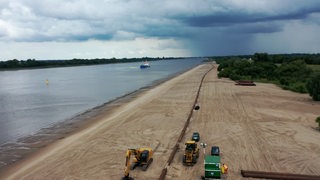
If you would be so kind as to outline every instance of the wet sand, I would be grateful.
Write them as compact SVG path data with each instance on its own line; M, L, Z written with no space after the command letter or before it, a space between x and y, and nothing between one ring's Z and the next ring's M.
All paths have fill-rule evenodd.
M99 111L92 121L75 132L64 136L58 140L38 150L30 156L15 164L0 171L0 179L120 179L123 175L126 148L146 147L157 148L154 154L154 161L146 172L136 169L130 172L131 176L137 179L158 179L178 138L191 109L202 77L212 66L212 64L203 64L155 87L148 89L122 102L116 103L111 108ZM221 150L221 161L229 165L229 174L224 178L231 179L241 179L240 169L251 170L298 173L313 175L320 175L320 133L316 129L315 118L320 115L320 103L311 101L310 97L306 94L300 94L282 90L274 85L259 83L255 87L235 86L233 81L226 79L218 79L216 68L208 73L201 89L199 99L200 108L192 117L183 142L189 139L194 131L200 132L202 142L208 143L207 154L211 145L219 145ZM184 146L181 142L180 148L168 170L167 179L195 179L204 174L203 159L203 154L201 154L197 164L191 167L182 166L182 158Z

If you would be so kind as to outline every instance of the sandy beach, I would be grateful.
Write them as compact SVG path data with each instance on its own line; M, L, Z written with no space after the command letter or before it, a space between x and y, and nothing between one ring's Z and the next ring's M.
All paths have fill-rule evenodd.
M5 168L0 171L0 179L119 179L123 176L126 150L130 148L150 147L156 149L154 153L154 160L146 172L138 169L129 172L133 178L143 180L158 179L182 130L194 102L202 77L208 70L217 65L208 63L201 65L178 76L136 95L114 104L104 111L100 111L91 121L75 132L62 137L49 145L41 148L26 158ZM315 175L320 175L320 133L316 128L315 120L320 114L320 102L315 102L306 94L300 94L283 90L272 84L257 83L255 87L241 86L236 86L233 81L226 79L218 79L216 67L206 75L200 92L199 101L200 109L193 113L190 124L183 141L190 139L192 132L197 131L201 134L201 142L207 143L206 153L209 153L211 146L216 145L220 147L221 153L221 161L229 166L229 172L225 179L242 179L240 169L249 170L281 172ZM181 143L167 174L166 179L196 179L204 175L203 158L203 148L201 153L197 164L191 167L183 166L182 159L185 143Z

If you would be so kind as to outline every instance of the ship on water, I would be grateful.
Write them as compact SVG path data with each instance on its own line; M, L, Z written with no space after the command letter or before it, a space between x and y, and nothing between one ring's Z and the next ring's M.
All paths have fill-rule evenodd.
M150 64L146 61L144 61L143 64L140 65L141 70L142 69L146 68L150 68Z

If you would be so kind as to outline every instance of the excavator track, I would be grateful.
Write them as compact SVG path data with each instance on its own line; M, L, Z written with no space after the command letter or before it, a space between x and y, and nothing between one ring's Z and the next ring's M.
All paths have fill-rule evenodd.
M153 158L151 158L148 162L147 164L146 162L146 164L142 166L142 170L145 171L146 171L149 166L153 161Z
M124 177L120 180L134 180L134 178L130 177Z

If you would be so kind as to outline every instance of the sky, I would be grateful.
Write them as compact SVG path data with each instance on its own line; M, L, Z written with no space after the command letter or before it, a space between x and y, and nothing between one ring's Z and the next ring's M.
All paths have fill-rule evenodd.
M320 0L162 0L158 1L152 0L0 0L0 61L15 59L23 60L30 59L44 60L42 59L103 58L164 57L189 57L233 55L253 54L257 52L265 52L270 54L287 53L320 53Z

